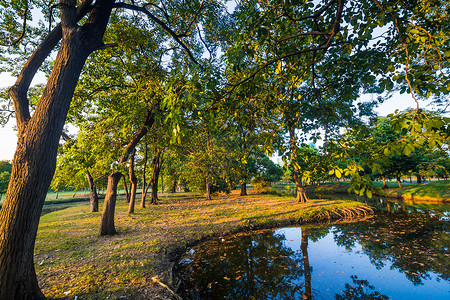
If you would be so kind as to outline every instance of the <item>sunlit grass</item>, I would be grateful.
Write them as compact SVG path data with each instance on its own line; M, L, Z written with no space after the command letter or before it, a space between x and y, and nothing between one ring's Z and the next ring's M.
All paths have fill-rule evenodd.
M138 293L150 297L163 293L162 288L152 283L151 277L156 276L170 286L173 279L171 274L173 253L207 237L220 236L250 227L257 227L261 225L284 224L301 220L310 221L343 215L346 210L357 207L362 207L361 203L341 200L336 201L312 200L305 204L295 203L294 197L281 197L266 195L252 195L245 197L230 195L207 201L202 198L194 197L163 198L159 205L151 205L145 209L136 208L136 213L132 215L127 214L127 204L122 200L118 201L116 211L116 228L120 234L110 237L99 237L100 213L90 213L88 203L74 206L42 216L38 232L35 254L36 268L42 288L47 297L60 297L77 295L79 299L103 299L109 294L113 299Z

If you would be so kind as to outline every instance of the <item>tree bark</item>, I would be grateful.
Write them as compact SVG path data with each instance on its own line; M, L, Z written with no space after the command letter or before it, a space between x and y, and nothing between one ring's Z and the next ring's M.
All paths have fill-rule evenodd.
M84 26L80 28L75 25L78 18L74 0L72 4L61 7L62 26L48 36L32 55L24 67L15 84L9 91L15 106L18 134L17 148L14 156L10 182L5 200L0 211L0 299L45 299L38 284L34 267L33 256L35 241L41 212L50 183L56 167L56 157L60 137L78 78L89 54L102 46L102 37L111 12L113 1L100 1L92 11ZM57 44L62 35L62 41L47 84L32 116L30 116L29 104L27 94L30 83L43 61Z
M206 186L206 200L210 200L213 198L211 198L210 181L210 176L208 171L207 173L205 182Z
M117 233L115 229L114 218L115 210L115 206L117 198L117 186L122 176L121 172L115 171L108 176L108 183L106 192L105 199L101 220L100 235L113 235Z
M125 193L126 197L126 203L129 203L130 201L130 194L128 189L126 177L124 176L123 175L123 180Z
M244 177L241 183L240 196L247 196L247 176L244 176Z
M422 178L420 174L417 174L416 176L417 180L417 184L421 184L422 182Z
M387 188L386 178L385 175L382 175L383 187L383 188Z
M401 177L400 176L396 176L396 178L399 188L401 188L402 187L401 182Z
M116 233L114 222L114 214L117 195L117 186L120 179L121 175L118 171L114 171L108 178L108 182L107 191L104 202L104 208L102 214L100 228L100 235L112 235ZM153 125L154 121L154 115L152 110L148 110L145 120L143 125L138 131L131 139L125 148L123 153L119 161L119 165L124 163L128 158L134 150L137 144L148 131L149 128ZM158 101L155 105L159 105Z
M294 170L294 174L293 175L296 186L296 202L301 203L306 203L308 199L307 194L306 196L306 191L303 186L303 184L300 178L299 173L298 171Z
M128 213L130 214L134 213L135 201L136 197L137 185L137 178L134 171L135 157L136 149L134 149L130 157L129 170L129 175L131 184L130 189L130 197Z
M306 190L304 189L300 174L300 171L296 166L298 163L297 140L295 134L295 128L291 127L289 131L290 137L290 146L292 154L291 155L291 159L294 163L294 168L293 175L294 181L296 185L296 202L301 203L306 203L308 199L307 195L306 194Z
M93 212L98 212L98 203L99 201L96 187L93 179L89 171L87 169L86 174L86 176L89 184L90 192L90 211Z

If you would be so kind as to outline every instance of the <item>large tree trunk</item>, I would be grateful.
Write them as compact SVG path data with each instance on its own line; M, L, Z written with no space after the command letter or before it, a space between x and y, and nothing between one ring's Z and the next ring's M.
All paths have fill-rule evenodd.
M296 202L301 203L306 203L308 199L307 194L306 196L306 191L303 186L303 184L300 178L299 173L298 171L294 170L294 174L293 175L296 186Z
M99 201L96 187L93 179L89 171L86 171L86 176L89 184L90 192L90 211L93 212L98 212L98 203Z
M247 176L244 176L243 180L241 182L240 196L247 196Z
M129 175L131 184L130 191L130 197L128 213L130 214L134 213L134 209L136 196L137 186L137 178L135 174L134 168L134 164L135 160L134 161L136 150L134 149L130 157L129 170Z
M114 218L115 210L115 206L117 198L117 186L119 182L122 175L119 171L113 171L108 177L108 182L102 214L101 220L100 235L113 235L117 233L115 229Z
M150 203L153 204L157 204L158 202L158 181L162 163L160 162L162 161L161 157L162 151L158 149L153 159L153 168L152 177L150 181L151 185L151 198Z
M416 176L417 180L417 184L421 184L422 182L422 178L420 174L417 174Z
M33 259L34 246L42 207L56 167L56 157L60 137L76 84L86 59L90 53L101 46L101 41L112 7L112 1L102 2L93 9L87 22L88 26L78 27L74 26L80 15L75 13L75 0L68 5L61 6L61 18L63 25L51 32L29 59L16 82L9 92L14 101L18 133L18 140L8 190L0 212L0 299L44 299L36 278ZM44 60L59 41L62 35L63 39L49 79L32 117L30 115L27 93L32 79Z

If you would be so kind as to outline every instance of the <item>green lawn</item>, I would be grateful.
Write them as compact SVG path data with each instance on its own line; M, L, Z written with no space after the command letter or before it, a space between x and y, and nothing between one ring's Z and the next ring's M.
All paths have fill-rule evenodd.
M450 180L442 180L438 181L432 181L420 184L417 184L405 187L393 189L387 192L388 195L400 195L408 199L415 199L420 200L422 197L425 201L427 198L434 198L450 200Z
M43 215L40 221L36 244L35 256L36 268L41 288L47 297L57 298L64 297L84 299L169 299L164 288L153 282L155 278L172 288L177 284L173 282L172 271L175 257L188 247L205 238L223 237L227 234L251 228L292 224L298 222L312 222L342 217L364 217L372 213L371 209L359 202L336 200L312 200L304 204L298 203L291 197L282 197L270 195L251 195L244 197L239 197L237 191L231 195L218 196L211 200L178 193L170 197L162 197L159 205L150 205L144 209L136 207L136 213L131 215L127 214L127 203L120 199L117 204L115 222L119 234L111 237L100 237L98 233L101 213L89 213L89 203L84 203Z

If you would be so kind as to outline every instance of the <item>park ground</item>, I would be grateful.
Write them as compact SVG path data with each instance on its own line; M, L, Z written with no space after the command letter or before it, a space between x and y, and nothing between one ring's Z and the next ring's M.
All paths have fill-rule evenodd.
M161 198L159 205L151 205L143 209L137 208L135 214L129 215L127 211L127 203L122 199L118 201L116 212L116 228L119 234L111 237L100 237L98 233L100 221L100 213L89 213L89 202L70 204L64 209L45 214L41 217L36 244L35 255L36 269L41 287L45 295L50 298L83 299L169 299L173 297L171 290L176 290L178 283L173 271L178 256L198 242L210 238L224 237L228 234L251 229L312 222L328 222L332 220L347 220L367 217L373 213L370 208L357 202L337 200L312 200L304 204L296 203L294 198L271 195L252 194L241 198L236 191L229 195L216 196L213 200L206 200L200 196L177 194Z
M289 186L282 186L275 189L277 195L265 195L250 191L250 196L240 197L238 191L234 191L229 195L216 196L213 200L206 200L199 195L186 193L166 194L162 196L158 205L150 205L143 209L136 205L136 213L129 215L126 203L122 197L118 201L116 211L116 228L119 234L109 237L99 237L100 213L89 212L89 202L76 202L70 193L56 200L50 196L39 225L35 254L36 269L41 287L45 295L50 298L77 299L174 299L172 291L177 291L178 281L173 271L178 257L190 247L201 241L212 238L221 238L232 233L252 229L318 222L347 221L368 217L374 212L370 208L358 202L341 200L318 200L312 199L306 203L296 203L293 196L278 196L289 190ZM436 181L419 185L409 185L400 190L394 187L384 192L418 195L440 199L450 199L450 181ZM320 185L320 192L345 192L345 184Z

